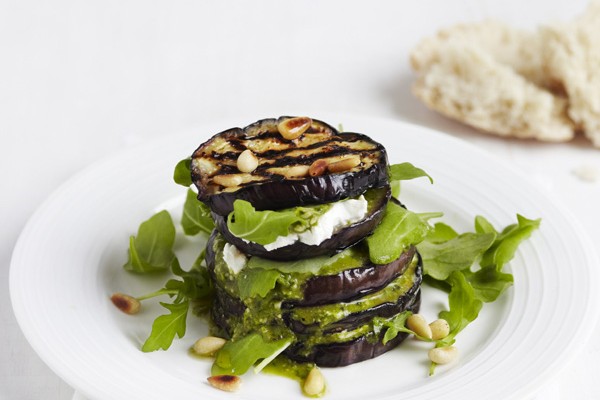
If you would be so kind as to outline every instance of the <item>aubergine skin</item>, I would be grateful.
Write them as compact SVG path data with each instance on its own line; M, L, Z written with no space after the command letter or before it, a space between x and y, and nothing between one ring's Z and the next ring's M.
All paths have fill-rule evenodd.
M309 245L298 241L292 244L276 249L268 251L260 244L251 242L247 242L237 237L231 233L227 226L227 217L221 216L215 213L212 214L216 229L225 237L226 241L234 245L244 253L272 260L285 261L303 259L324 255L332 255L363 240L366 236L370 235L383 218L386 206L391 194L389 186L384 194L379 198L371 211L364 219L344 228L333 234L331 238L327 239L318 245Z
M389 186L389 179L387 155L385 148L365 135L347 132L339 133L336 129L321 121L314 120L306 134L325 134L331 136L319 146L308 146L300 149L323 149L322 153L287 156L291 150L299 150L293 147L277 151L277 146L255 154L260 158L273 159L272 163L259 165L257 169L251 173L253 180L230 190L220 190L211 183L211 173L206 173L200 168L194 167L194 160L203 158L210 159L213 164L218 166L218 174L235 174L240 172L234 165L239 153L246 148L244 140L267 139L271 141L288 145L293 142L283 139L277 131L277 122L290 117L260 120L244 128L233 128L217 134L197 148L192 155L191 177L198 190L198 199L206 204L215 213L226 217L232 210L234 201L240 199L248 201L258 210L275 210L305 205L331 203L344 198L357 196L370 188ZM356 154L370 161L359 169L344 172L290 179L278 174L270 172L270 168L294 165L311 165L313 161L324 157L349 155ZM210 150L210 142L222 137L228 144L228 151L221 153ZM349 149L339 144L343 142L362 142L369 143L370 149Z
M300 306L313 306L352 300L378 290L384 287L406 270L416 252L416 248L413 246L403 253L398 259L383 265L376 265L370 262L359 268L349 269L333 275L316 276L311 278L306 282L304 290L304 299L294 304Z
M416 251L416 247L411 247L397 259L388 264L376 265L370 262L360 267L345 270L336 274L326 275L317 275L307 280L303 291L303 299L295 301L285 301L282 305L282 309L287 309L298 306L314 306L353 300L367 294L381 289L404 272L410 263ZM208 241L205 257L207 268L215 285L218 284L214 271L216 254L213 248L213 243L218 233L215 228ZM421 275L419 272L419 280Z
M387 162L373 166L365 171L334 174L308 178L300 180L283 180L273 181L266 184L258 184L246 186L235 192L225 192L208 196L203 196L199 193L198 199L207 204L214 213L225 216L233 210L233 204L235 200L240 199L250 202L256 210L276 210L306 205L323 204L338 201L342 199L360 195L369 188L383 187L389 184L388 177Z
M411 288L395 302L389 302L378 305L363 311L351 314L344 318L333 323L326 327L325 333L331 333L340 331L345 329L349 330L354 329L375 317L381 317L388 318L398 314L412 307L414 300L420 292L420 288L423 278L421 257L419 255L419 260L415 272L415 280ZM320 328L318 325L306 325L289 317L289 314L284 314L284 320L290 329L296 333L307 333Z
M348 342L315 345L307 356L304 352L304 346L300 343L296 343L285 350L283 354L294 361L301 362L313 362L320 367L340 367L345 366L374 358L398 346L409 334L404 333L400 333L393 339L388 342L384 345L382 341L384 333L383 331L378 338L370 338L363 336ZM417 314L420 307L420 290L414 299L414 301L406 310Z

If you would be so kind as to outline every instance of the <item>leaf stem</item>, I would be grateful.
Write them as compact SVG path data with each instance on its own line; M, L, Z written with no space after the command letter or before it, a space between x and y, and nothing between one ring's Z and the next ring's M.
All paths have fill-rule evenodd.
M151 298L156 297L162 295L176 295L178 292L178 290L172 290L163 289L150 293L149 293L135 298L139 301L142 301Z

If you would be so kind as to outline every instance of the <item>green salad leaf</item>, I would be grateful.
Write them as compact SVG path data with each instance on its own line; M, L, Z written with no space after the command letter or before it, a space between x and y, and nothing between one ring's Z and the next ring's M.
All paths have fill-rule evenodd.
M447 241L456 238L459 234L450 226L441 222L439 222L434 225L432 229L427 236L426 240L431 243L439 243Z
M427 177L432 185L434 181L431 176L428 175L425 171L421 169L416 167L408 162L404 162L406 163L394 164L389 167L390 181L410 180L421 177Z
M170 313L157 317L154 322L149 336L141 348L145 352L155 351L161 349L165 350L169 348L176 336L180 338L184 336L186 329L186 319L191 303L207 305L212 296L213 288L207 270L200 261L204 259L204 250L189 271L183 270L177 258L173 259L171 266L172 274L181 279L173 278L168 280L164 288L144 296L136 297L139 301L162 295L168 295L173 299L172 304L160 302L162 306L168 309Z
M178 162L174 170L173 177L174 181L178 184L183 186L188 187L192 185L191 174L191 158L187 158Z
M175 239L175 228L170 215L167 211L163 210L156 214L146 221L141 224L136 235L130 237L129 255L128 260L123 266L126 270L138 273L161 272L168 269L174 257L173 246Z
M381 223L377 226L372 235L368 236L366 240L369 250L370 261L377 264L386 264L395 260L410 246L421 242L426 236L430 229L429 224L414 213L390 201L386 207L385 213Z
M449 310L440 312L439 317L444 319L450 324L450 334L445 338L438 342L438 347L450 345L454 343L456 335L461 331L470 323L476 319L482 307L483 303L476 295L473 288L466 279L464 275L459 271L454 271L449 277L448 282L451 286L451 290L448 297L449 305Z
M171 313L157 317L152 326L151 334L142 346L142 352L148 352L155 351L159 349L167 350L176 336L180 338L184 336L186 329L186 321L189 305L187 300L177 304L159 303L164 307L168 309Z
M287 236L291 232L302 232L308 229L315 224L319 217L325 213L330 208L330 204L302 207L298 207L287 209L274 211L270 210L262 211L257 211L249 202L237 199L234 203L234 208L233 212L229 214L227 224L230 231L237 237L263 245L272 243L276 240L278 236Z
M539 228L541 219L531 220L517 214L517 224L513 224L508 226L498 235L496 240L489 250L483 255L480 264L483 266L495 265L498 271L513 258L517 248L522 242L530 237L533 231ZM479 217L479 229L484 229L484 223L482 226L483 217ZM488 229L493 229L489 223Z
M406 322L408 318L413 313L409 311L404 311L391 318L377 317L373 318L373 327L375 334L379 335L378 334L385 329L385 333L382 342L385 345L391 340L395 338L399 333L403 332L411 334L415 333L406 327Z
M211 216L211 212L208 206L198 200L196 194L192 189L188 189L186 199L184 204L182 217L181 219L181 223L184 233L192 236L202 232L210 234L214 228L214 222Z
M275 286L278 279L281 275L279 271L272 269L250 268L245 268L240 271L240 275L237 280L239 292L242 299L246 299L252 297L259 296L264 298Z
M468 270L463 271L464 276L473 288L476 297L486 303L493 302L507 289L513 284L513 278L512 274L502 272L497 270L495 266L484 267L475 272Z
M229 341L218 352L211 371L212 375L243 375L251 367L260 360L267 360L267 363L272 360L289 346L292 342L291 338L285 338L275 341L267 341L259 333L252 333L237 340ZM266 366L266 363L261 363L260 368Z
M438 280L446 280L455 271L460 271L471 267L478 259L494 242L495 238L495 234L491 233L466 233L445 241L433 242L426 240L420 243L417 247L423 259L424 273ZM440 234L439 226L437 233L434 229L435 238L439 240ZM449 233L445 231L445 236Z

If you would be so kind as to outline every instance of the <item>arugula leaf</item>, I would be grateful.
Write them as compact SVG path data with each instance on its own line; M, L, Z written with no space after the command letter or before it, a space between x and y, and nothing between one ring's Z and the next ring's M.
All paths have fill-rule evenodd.
M362 266L367 260L366 251L357 246L348 248L332 256L320 256L303 259L287 261L277 261L254 256L249 259L246 268L251 269L256 269L275 270L287 274L296 274L300 273L319 274L320 271L327 268L331 268L335 269L335 264L339 263L343 263L345 269L358 268Z
M156 214L146 221L141 224L136 235L130 237L129 255L128 260L123 266L128 271L139 273L157 272L164 271L169 267L174 257L174 254L172 249L175 238L175 228L170 215L167 211L163 210Z
M249 202L237 199L234 203L234 211L229 214L227 224L230 231L237 237L264 245L274 242L278 236L287 236L292 225L302 221L294 209L277 211L256 211L254 207Z
M275 341L266 341L259 333L253 333L234 341L228 341L217 354L211 370L212 375L243 375L253 365L260 360L267 360L267 363L273 359L290 345L292 341L289 337ZM261 363L261 368L267 364Z
M191 175L191 158L187 158L178 162L174 170L173 178L176 183L183 186L188 187L192 184Z
M385 345L391 340L395 338L401 331L406 333L413 334L415 333L409 329L405 326L407 320L409 316L413 314L411 311L404 311L392 318L376 317L373 320L373 328L374 332L378 335L383 329L386 329L382 342Z
M268 292L274 288L281 273L275 269L269 270L257 268L245 268L240 271L240 276L237 280L239 292L242 299L246 299L258 295L264 298Z
M425 171L421 169L416 167L408 162L397 164L389 166L390 181L410 180L421 177L427 177L432 185L434 181L431 176L428 175Z
M484 217L482 216L476 216L475 219L475 231L478 233L493 233L498 234L498 233L491 223Z
M463 271L463 273L470 284L473 288L476 297L486 303L495 301L505 290L513 284L513 278L512 274L497 271L496 266L487 266L475 272L468 270Z
M465 233L443 242L434 243L427 240L419 244L417 248L423 259L424 273L438 280L445 280L450 276L453 271L460 271L471 267L476 260L494 243L495 238L495 234L491 233L484 234L470 233Z
M529 238L534 230L538 229L541 222L540 218L536 220L531 220L517 214L517 224L513 224L508 226L498 235L496 240L489 250L483 254L480 264L484 267L495 265L497 270L501 271L503 266L513 258L516 251L521 242Z
M163 315L156 318L152 326L151 334L142 346L142 352L150 352L160 349L167 350L171 345L173 340L176 335L180 338L184 336L186 329L186 320L189 307L189 302L187 300L177 304L159 303L170 311L170 314Z
M303 207L297 207L288 209L273 211L274 210L258 211L248 202L240 199L234 201L234 211L229 214L227 224L230 231L237 237L263 245L266 245L274 242L278 236L287 236L291 232L301 232L311 227L314 222L330 208L330 205L323 205Z
M455 340L455 336L467 326L471 322L476 319L482 307L483 303L475 294L474 290L462 273L458 271L453 271L448 280L452 288L448 297L449 301L449 310L440 312L439 317L444 319L450 324L450 334L445 338L438 342L438 347L452 345Z
M189 271L184 271L181 267L177 259L175 258L171 268L174 275L182 278L182 280L170 280L167 284L166 288L175 288L176 286L179 291L178 297L182 298L186 298L189 300L198 300L207 298L211 296L213 292L213 287L207 269L198 264L197 260ZM169 282L171 282L171 287L169 287Z
M369 256L372 263L379 264L386 264L397 259L400 255L408 246L416 244L423 241L431 227L416 214L390 201L386 207L385 213L381 223L377 227L372 234L366 239L369 249Z
M214 222L212 218L210 209L203 203L198 200L195 193L192 189L188 189L186 198L183 209L183 214L181 219L181 223L184 233L192 236L202 232L210 234L214 228Z
M396 181L392 180L391 182L390 180L391 196L397 199L399 198L401 189L401 185L400 181Z
M433 243L439 243L447 241L453 239L459 235L453 228L446 224L441 222L437 222L427 236L426 241Z

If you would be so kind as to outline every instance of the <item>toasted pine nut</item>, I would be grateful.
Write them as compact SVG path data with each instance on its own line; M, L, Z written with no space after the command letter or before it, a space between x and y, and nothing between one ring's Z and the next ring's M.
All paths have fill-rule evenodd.
M204 356L211 356L219 350L226 344L226 340L222 338L211 336L207 336L196 341L193 346L193 350L198 354Z
M433 348L428 353L429 359L433 362L440 365L449 363L453 361L458 355L458 351L456 347L452 346L445 347Z
M124 313L132 315L138 313L141 307L141 303L135 298L126 294L120 293L114 293L111 297L112 303Z
M325 380L319 368L317 367L313 367L306 378L303 385L303 391L309 396L316 396L322 393L325 389Z
M213 376L207 378L210 385L218 389L229 392L233 392L238 390L241 385L242 381L240 377L232 375L219 375Z
M309 168L308 172L310 176L314 177L318 176L323 175L326 169L328 164L326 160L321 159L313 162Z
M243 180L241 176L233 174L226 174L222 175L216 175L213 177L213 181L215 184L227 187L232 187L237 186L241 184Z
M253 172L257 168L258 164L258 159L250 149L245 149L238 157L237 162L237 166L240 171L248 173Z
M312 124L312 120L308 117L295 117L293 118L286 119L280 122L277 127L279 132L284 138L288 140L292 140L297 138L301 136Z
M288 168L284 175L288 178L292 178L303 177L307 175L309 171L309 166L305 165L298 165Z
M331 163L327 167L330 173L334 173L346 171L351 169L359 165L360 165L361 161L360 156L356 155L352 155L339 161Z
M245 149L239 156L237 160L237 165L238 169L242 172L248 173L252 172L257 168L258 164L258 159L250 149Z
M407 324L408 328L417 334L418 336L430 339L432 338L432 332L424 317L420 314L414 314L407 318Z
M445 338L449 334L450 328L448 322L444 319L439 319L429 324L432 334L432 339L437 340Z

